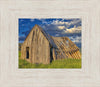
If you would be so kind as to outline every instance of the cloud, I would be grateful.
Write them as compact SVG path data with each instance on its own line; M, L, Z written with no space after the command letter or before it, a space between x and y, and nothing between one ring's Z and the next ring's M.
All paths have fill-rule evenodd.
M78 26L78 27L75 25L71 28L69 28L69 24L71 27L71 24L76 24L77 23L81 20L77 20L76 23L74 19L74 22L72 22L73 20L69 22L65 22L61 20L62 21L56 20L52 20L54 21L50 24L42 24L41 27L48 33L53 36L72 36L70 35L74 36L78 34L79 35L81 35L81 26ZM44 20L43 20L41 21L46 21ZM47 23L45 22L44 22L42 23Z
M65 26L58 26L59 29L65 29Z
M47 24L47 27L45 24L45 30L51 31L52 29L52 33L54 30L54 33L56 29L56 32L60 32L60 34L58 35L65 36L65 34L69 34L67 35L71 34L71 35L76 33L77 35L78 33L81 34L81 19L73 19L69 21L65 21L64 19L60 20L53 20L51 24Z
M47 22L47 19L31 19L29 20L33 22L31 23L35 22L36 23L35 21L39 21L40 22L39 26L41 26L46 32L52 36L72 36L79 35L80 37L81 33L81 29L80 22L81 24L81 19L70 19L70 21L66 19L67 20L63 19L53 19L55 20L51 19L50 18ZM20 32L26 36L27 36L30 31L31 27L29 30L26 26L25 29L27 28L28 29L22 32ZM22 24L22 26L26 25L27 24ZM75 25L76 27L77 28L74 27Z
M75 19L70 22L69 23L68 25L74 25L81 22L81 19Z
M80 26L78 27L76 29L76 27L68 29L65 30L66 33L81 33L81 27Z
M41 19L37 19L43 23L41 24L47 24L52 23L50 21L46 21L46 19L43 19L39 18Z
M69 22L67 22L56 20L55 22L54 20L52 24L61 25L66 25L67 24L68 26Z
M68 37L75 43L81 43L81 36L75 36L77 37L70 36L72 37Z
M81 26L81 19L70 19L70 21L67 20L66 22L63 18L62 20L55 20L51 23L59 26L65 26L66 28L70 28L72 25L72 28L75 24L77 26L75 27L80 26Z
M81 47L81 36L71 36L69 37L71 41L75 43L80 49Z
M19 37L19 42L20 42L24 41L26 37L29 33L31 29L33 26L33 24L37 24L35 23L40 24L38 25L42 27L44 31L46 31L49 35L59 37L66 36L70 38L76 45L80 47L81 45L81 32L82 28L81 23L81 19L30 19L26 21L23 20L25 19L21 19L22 23L21 21L21 27L20 25L21 29L20 27L21 30L18 31L22 33L20 33L21 35Z

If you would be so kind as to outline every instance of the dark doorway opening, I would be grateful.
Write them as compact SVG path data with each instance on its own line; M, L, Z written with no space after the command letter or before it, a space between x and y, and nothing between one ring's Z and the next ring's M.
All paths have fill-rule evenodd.
M53 48L50 48L50 62L52 62L53 58L53 54L52 51L53 53Z
M29 47L26 47L26 58L29 59Z

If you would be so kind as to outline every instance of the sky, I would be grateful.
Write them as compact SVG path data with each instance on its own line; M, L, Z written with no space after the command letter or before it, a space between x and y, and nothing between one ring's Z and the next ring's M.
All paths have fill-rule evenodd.
M50 18L42 19L44 18L38 19L31 19L19 18L19 43L23 43L25 39L29 33L32 28L33 28L35 24L38 24L41 28L42 26L42 29L50 35L52 36L61 37L66 36L70 38L77 46L81 48L81 34L82 26L82 22L80 18L71 18L67 19L66 17L66 19L60 18Z

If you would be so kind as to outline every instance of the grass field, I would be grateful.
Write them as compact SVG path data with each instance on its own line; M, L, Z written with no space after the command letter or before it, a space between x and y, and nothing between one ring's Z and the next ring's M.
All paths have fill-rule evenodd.
M81 59L69 59L57 60L51 62L53 63L47 64L32 64L28 62L25 60L20 59L21 54L19 51L19 68L81 68Z

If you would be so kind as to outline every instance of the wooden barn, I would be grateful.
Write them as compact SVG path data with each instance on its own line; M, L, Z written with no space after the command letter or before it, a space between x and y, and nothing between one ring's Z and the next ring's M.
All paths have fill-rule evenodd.
M81 57L81 53L80 55L79 48L67 37L53 37L46 33L42 28L37 25L35 25L30 32L26 38L24 42L21 47L21 58L26 60L30 62L31 63L39 63L48 64L54 60L68 58L73 58L80 59Z

